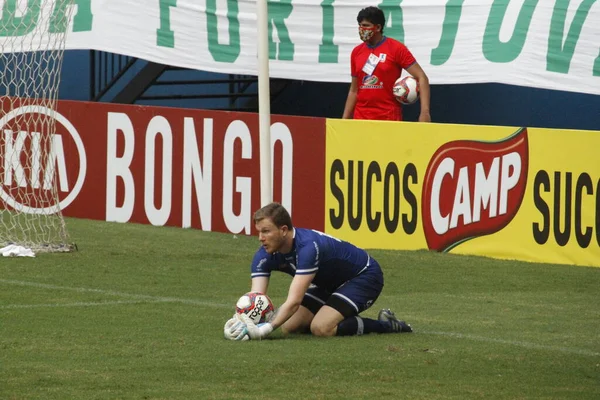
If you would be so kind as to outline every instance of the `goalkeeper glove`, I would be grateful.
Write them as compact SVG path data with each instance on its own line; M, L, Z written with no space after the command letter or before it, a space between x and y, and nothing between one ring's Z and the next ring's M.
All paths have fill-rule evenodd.
M238 319L242 321L246 328L247 335L253 340L261 340L267 337L273 330L273 326L269 323L262 323L257 326L247 315L242 313L243 314L238 314Z
M249 336L247 334L247 330L245 324L241 321L235 315L227 321L224 327L224 337L229 340L249 340Z

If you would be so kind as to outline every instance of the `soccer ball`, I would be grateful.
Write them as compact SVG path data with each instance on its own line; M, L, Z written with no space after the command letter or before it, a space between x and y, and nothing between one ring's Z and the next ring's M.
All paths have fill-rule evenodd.
M407 77L397 79L393 87L393 93L397 101L403 104L407 105L414 104L418 100L419 96L419 88L418 81L414 77L410 76L405 76Z
M236 304L236 313L240 314L244 313L248 315L252 321L256 324L267 322L275 311L273 304L268 296L259 292L248 292L239 298Z

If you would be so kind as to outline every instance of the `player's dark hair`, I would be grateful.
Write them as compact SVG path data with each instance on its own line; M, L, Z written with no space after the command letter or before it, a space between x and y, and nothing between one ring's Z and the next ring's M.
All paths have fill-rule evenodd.
M381 25L381 32L382 34L384 29L385 23L385 16L383 12L379 7L370 6L363 9L358 13L357 20L359 24L364 20L376 25Z
M279 228L283 226L287 226L289 230L293 229L291 217L286 209L279 203L273 202L263 207L254 213L254 222L257 223L263 219L268 218Z

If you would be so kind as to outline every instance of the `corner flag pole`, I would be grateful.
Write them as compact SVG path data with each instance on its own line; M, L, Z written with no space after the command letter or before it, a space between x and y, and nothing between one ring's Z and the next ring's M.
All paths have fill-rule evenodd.
M261 199L261 207L272 201L271 141L270 136L270 96L269 73L268 34L268 0L257 0L258 61L258 86L259 108L260 161L260 177Z

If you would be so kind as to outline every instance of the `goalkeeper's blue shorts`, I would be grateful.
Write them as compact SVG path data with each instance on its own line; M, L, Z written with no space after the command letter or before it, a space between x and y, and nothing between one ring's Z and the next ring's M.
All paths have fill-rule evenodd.
M355 316L364 311L372 306L382 291L384 284L383 273L377 261L370 257L368 267L358 275L337 288L334 292L330 292L315 285L311 285L305 294L301 304L308 309L315 315L323 305L329 306L340 312L343 316L348 317Z

